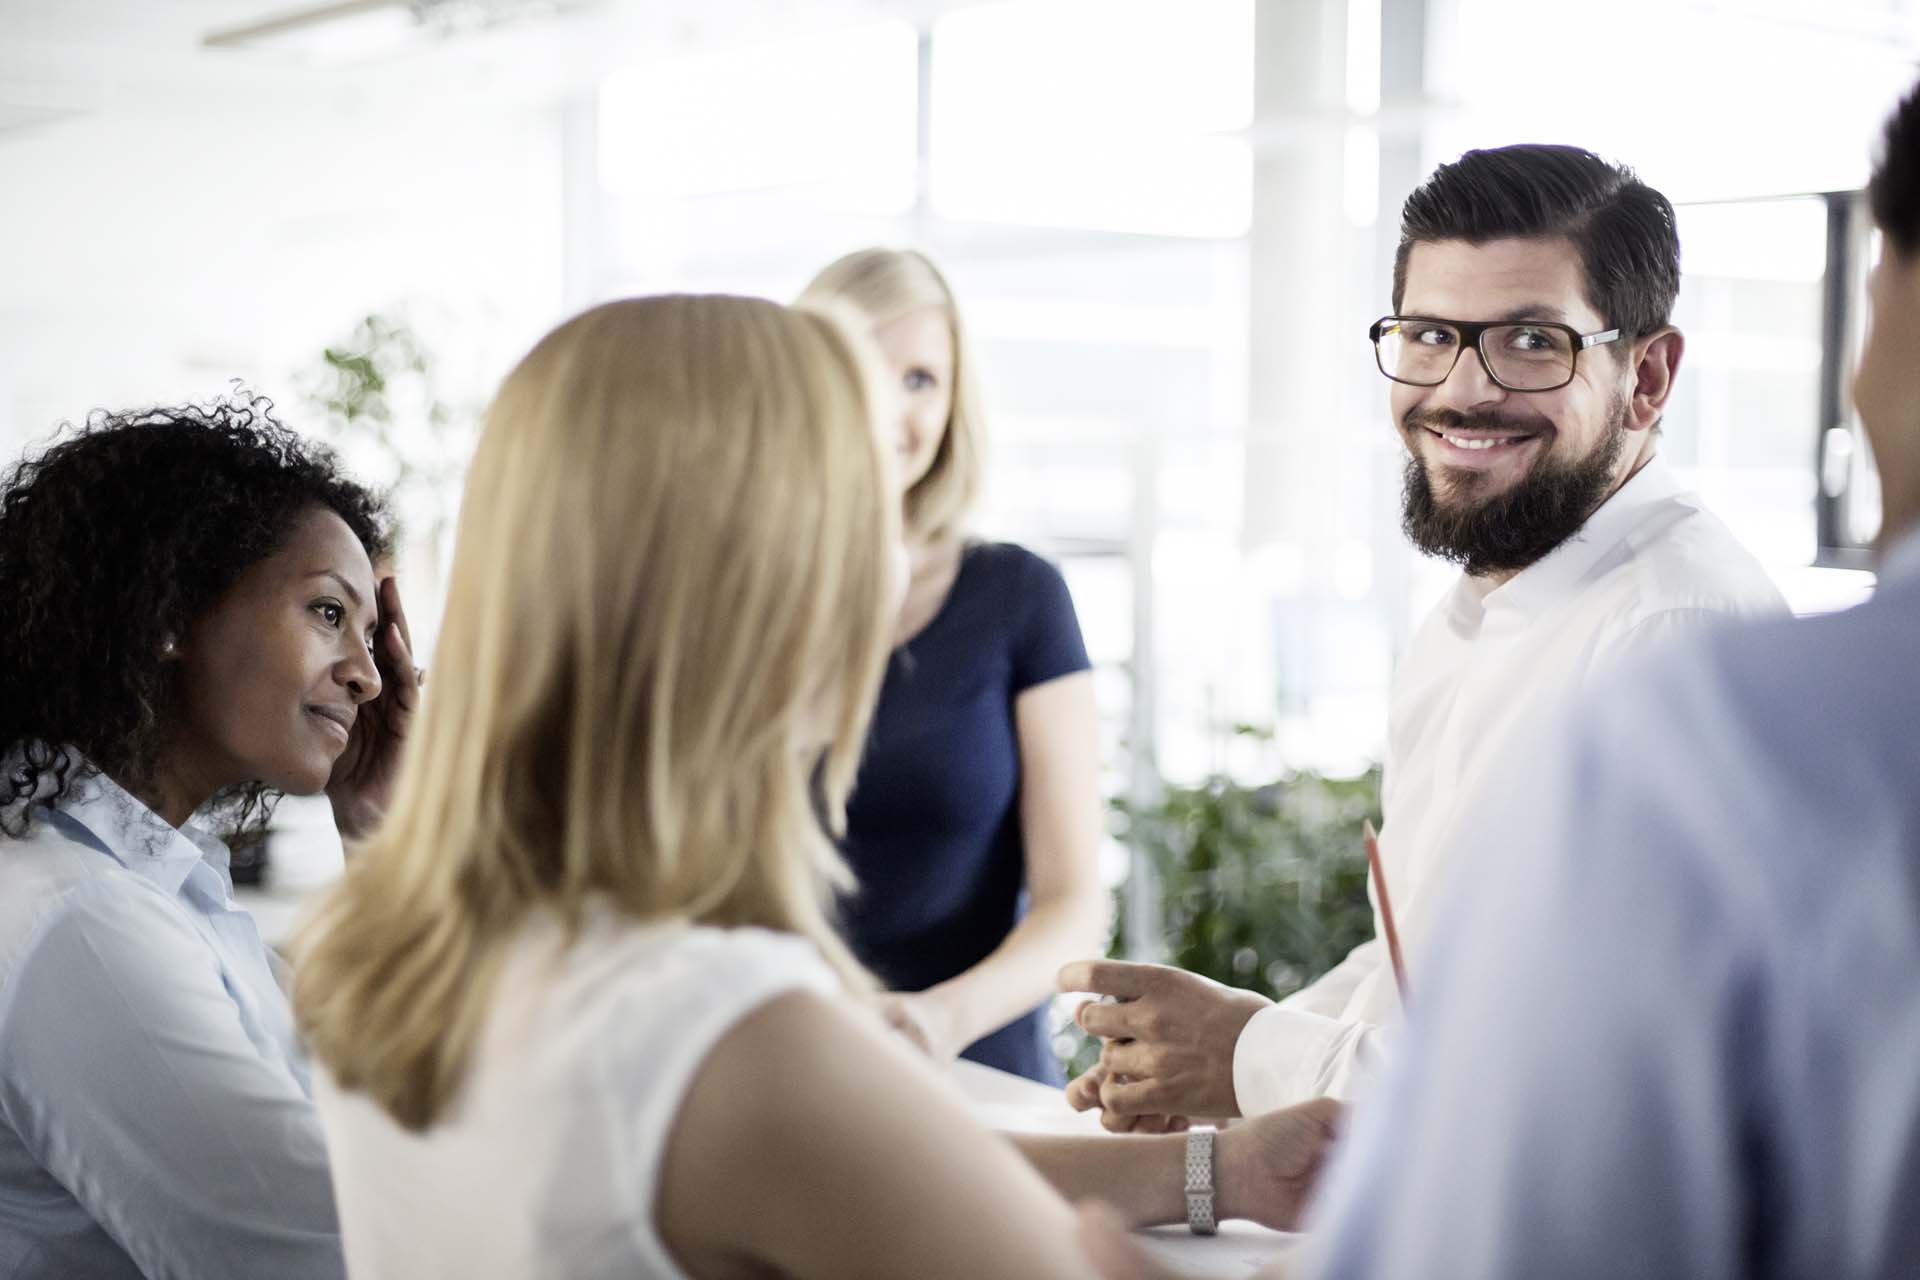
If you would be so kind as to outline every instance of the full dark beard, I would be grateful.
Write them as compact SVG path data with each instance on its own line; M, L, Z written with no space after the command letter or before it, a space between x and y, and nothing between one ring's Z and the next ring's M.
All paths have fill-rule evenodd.
M1410 448L1403 488L1403 530L1420 551L1459 564L1469 575L1517 571L1539 561L1575 534L1608 496L1615 467L1626 446L1625 401L1615 404L1607 431L1586 456L1559 464L1545 458L1510 489L1475 503L1463 493L1453 505L1443 506L1436 501L1427 464L1419 450Z

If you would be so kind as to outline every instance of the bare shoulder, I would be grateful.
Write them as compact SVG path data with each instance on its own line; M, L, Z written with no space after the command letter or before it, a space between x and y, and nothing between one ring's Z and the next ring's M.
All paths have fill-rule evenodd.
M797 1102L847 1087L847 1080L872 1071L874 1054L886 1058L903 1057L873 1018L845 997L798 987L778 994L744 1016L713 1048L688 1099L690 1107L702 1091L726 1100L731 1122L758 1126L788 1123L795 1116Z

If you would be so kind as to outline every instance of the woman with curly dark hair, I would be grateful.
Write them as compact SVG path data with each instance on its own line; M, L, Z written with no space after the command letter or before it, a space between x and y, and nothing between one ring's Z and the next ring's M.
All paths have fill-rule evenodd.
M201 406L99 415L18 466L0 489L0 974L0 1273L10 1277L231 1276L340 1277L343 1267L325 1151L276 963L231 895L227 848L193 818L227 828L263 824L277 793L328 794L344 838L365 836L382 811L420 687L394 579L376 577L389 540L382 503L339 473L331 456L278 424L264 399L237 396Z

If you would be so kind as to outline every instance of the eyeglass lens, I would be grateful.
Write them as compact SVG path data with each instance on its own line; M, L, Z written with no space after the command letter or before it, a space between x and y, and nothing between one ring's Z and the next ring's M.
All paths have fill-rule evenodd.
M1525 323L1490 326L1481 336L1480 347L1493 378L1516 390L1547 389L1567 383L1574 371L1575 351L1568 331ZM1397 321L1383 326L1377 343L1381 368L1389 378L1419 385L1437 385L1446 379L1461 354L1461 333L1451 325L1422 321Z

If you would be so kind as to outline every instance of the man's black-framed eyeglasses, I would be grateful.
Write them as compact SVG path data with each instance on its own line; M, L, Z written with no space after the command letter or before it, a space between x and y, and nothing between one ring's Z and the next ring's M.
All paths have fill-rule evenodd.
M1585 334L1561 323L1543 321L1464 322L1417 316L1386 316L1373 323L1370 333L1380 371L1391 380L1414 386L1436 386L1446 381L1466 348L1475 348L1490 379L1511 391L1535 392L1556 390L1572 382L1580 351L1619 340L1624 334L1617 328Z

